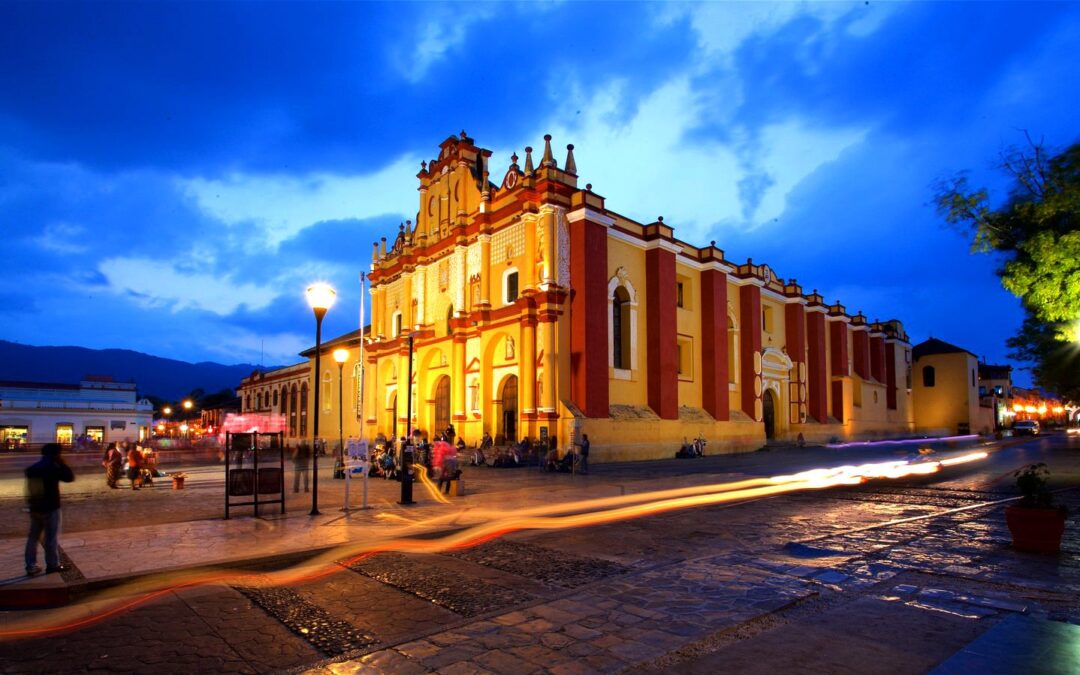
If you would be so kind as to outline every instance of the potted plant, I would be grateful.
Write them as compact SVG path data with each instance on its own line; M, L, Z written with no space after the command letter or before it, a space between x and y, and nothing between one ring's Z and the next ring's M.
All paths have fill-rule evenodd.
M1037 463L1026 467L1015 472L1016 484L1022 496L1019 502L1006 508L1006 521L1013 539L1013 548L1023 551L1039 553L1059 553L1067 515L1067 510L1064 506L1056 507L1053 502L1053 494L1048 487L1049 471L1044 463Z
M180 472L171 475L172 482L172 486L174 490L180 490L184 489L184 484L186 477L186 473Z

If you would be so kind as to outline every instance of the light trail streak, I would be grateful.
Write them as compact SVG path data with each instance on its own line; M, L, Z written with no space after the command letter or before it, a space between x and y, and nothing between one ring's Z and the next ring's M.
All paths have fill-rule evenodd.
M35 638L84 628L174 592L192 587L215 584L244 585L295 585L312 582L343 571L347 567L381 552L432 554L472 547L516 531L529 530L555 531L607 524L685 509L844 485L854 485L871 480L932 474L944 468L983 459L988 453L978 452L931 462L896 461L807 470L796 474L664 490L540 506L511 513L492 509L468 510L468 517L483 521L436 539L409 537L460 517L461 511L405 525L397 531L358 543L342 544L300 565L274 572L254 573L205 567L172 574L155 575L104 591L85 603L49 611L9 623L0 633L0 640ZM386 519L399 519L394 515L386 514Z
M870 441L857 441L846 443L827 444L825 447L832 449L840 449L858 447L895 446L923 443L952 442L975 440L980 437L976 434L963 435L932 437L905 439L890 439Z

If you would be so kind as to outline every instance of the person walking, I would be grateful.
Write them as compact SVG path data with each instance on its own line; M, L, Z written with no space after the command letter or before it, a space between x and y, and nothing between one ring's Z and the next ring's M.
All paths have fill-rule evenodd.
M132 444L129 448L127 453L128 469L127 473L133 490L140 490L142 483L142 478L143 456L136 445Z
M438 486L445 494L450 494L451 481L458 477L458 455L456 446L446 441L441 441L436 443L437 448L441 443L444 449L441 455L441 468Z
M306 442L302 442L297 445L293 455L294 467L294 484L293 489L294 493L298 493L302 474L305 493L309 492L310 471L309 467L312 455L311 446Z
M113 442L108 445L103 460L103 464L106 469L106 481L109 488L114 489L119 489L117 483L120 477L123 460L124 459L117 447L116 443Z
M579 455L580 457L580 469L579 473L584 474L588 474L588 459L590 447L590 443L587 434L582 434L582 438L579 443L580 451Z
M76 479L71 469L61 458L62 447L56 443L47 443L42 448L42 458L25 470L30 518L30 527L25 552L25 566L28 577L38 574L42 571L37 564L37 550L39 543L43 546L47 573L60 572L65 568L60 564L58 538L61 523L59 482L72 482Z

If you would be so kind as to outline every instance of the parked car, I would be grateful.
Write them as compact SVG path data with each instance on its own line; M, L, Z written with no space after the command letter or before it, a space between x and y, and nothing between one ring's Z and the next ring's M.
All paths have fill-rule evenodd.
M1013 431L1014 435L1030 435L1035 436L1040 434L1040 423L1035 420L1022 420L1015 423L1013 427Z

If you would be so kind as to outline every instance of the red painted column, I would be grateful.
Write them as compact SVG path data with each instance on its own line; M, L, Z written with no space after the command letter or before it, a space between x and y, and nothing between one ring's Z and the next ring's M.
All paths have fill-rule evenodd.
M830 345L832 366L831 370L834 377L845 377L849 375L848 356L848 327L844 321L836 321L831 323L830 330ZM842 423L844 419L843 381L835 380L831 382L832 417Z
M849 371L848 366L849 358L848 353L847 324L842 321L833 321L830 325L831 373L834 376L849 376Z
M649 406L663 419L678 419L678 374L675 254L659 247L646 251L647 365L647 389Z
M607 418L609 414L608 381L608 335L607 326L609 307L607 300L607 230L602 224L586 219L570 223L570 281L572 290L570 296L571 351L571 395L574 403L588 418ZM534 386L532 382L522 386Z
M718 421L728 421L730 417L730 404L728 350L727 287L727 274L712 268L701 272L702 324L702 396L704 409Z
M808 414L819 422L824 423L828 420L827 397L826 345L825 316L823 312L817 311L807 313L806 326L808 346Z
M870 335L869 342L870 374L873 379L880 383L885 383L885 370L886 366L885 361L884 340L882 335Z
M885 380L886 388L887 408L891 410L897 409L897 400L898 394L897 390L896 363L896 345L892 342L887 342L884 344L885 366Z
M793 363L795 374L791 379L792 383L796 384L796 391L790 394L792 403L797 404L800 414L800 421L804 411L806 391L806 334L805 307L801 304L785 304L785 338L787 354Z
M867 330L855 330L852 334L853 358L853 363L855 374L864 379L870 379L870 365L869 338Z
M762 321L761 300L761 288L754 285L740 286L740 336L741 394L742 410L753 420L758 421L757 404L760 399L761 383L760 362Z

